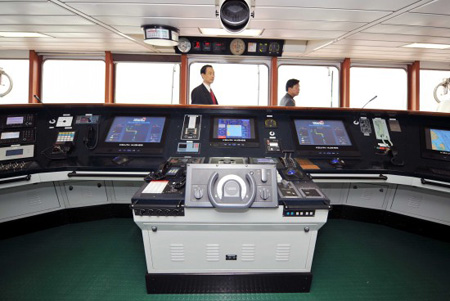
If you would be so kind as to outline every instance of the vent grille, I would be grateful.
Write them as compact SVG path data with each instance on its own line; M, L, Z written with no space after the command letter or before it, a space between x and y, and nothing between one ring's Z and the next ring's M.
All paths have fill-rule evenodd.
M291 248L291 244L278 244L276 250L276 261L289 261L290 259Z
M253 261L255 260L256 250L256 248L254 244L243 244L241 250L242 255L241 256L241 260L246 262Z
M185 259L185 254L184 245L182 244L170 244L170 255L171 261L176 262L183 262Z
M211 262L215 262L219 261L220 257L220 245L218 244L207 244L206 247L206 261Z
M40 195L33 194L31 193L27 193L28 203L30 206L37 207L41 206L43 203L41 198Z

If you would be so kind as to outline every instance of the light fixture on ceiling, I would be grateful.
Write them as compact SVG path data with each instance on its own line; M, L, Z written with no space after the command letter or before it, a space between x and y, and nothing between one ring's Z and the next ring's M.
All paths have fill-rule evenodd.
M143 25L142 27L144 30L144 38L145 36L144 42L155 46L164 46L169 47L178 45L179 35L179 29L171 26L161 25Z
M413 43L406 45L400 47L412 48L416 48L433 49L446 49L450 48L450 45L448 44L440 44L422 43Z
M248 25L250 21L250 17L254 18L255 0L216 0L216 17L219 17L222 27L228 31L232 33L238 33L244 30Z
M221 28L199 28L200 33L211 36L248 36L253 37L260 36L264 31L264 29L246 29L238 33L233 33Z
M50 36L39 33L33 32L0 32L0 37L17 38L49 38Z

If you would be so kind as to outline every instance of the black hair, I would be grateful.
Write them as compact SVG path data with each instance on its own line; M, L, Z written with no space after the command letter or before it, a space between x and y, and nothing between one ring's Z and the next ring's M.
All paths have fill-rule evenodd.
M208 67L213 68L211 65L205 65L201 68L200 73L202 74L206 74L206 71Z
M299 82L299 80L295 79L289 79L286 84L286 92L287 92L289 88L293 88L293 86L297 85Z

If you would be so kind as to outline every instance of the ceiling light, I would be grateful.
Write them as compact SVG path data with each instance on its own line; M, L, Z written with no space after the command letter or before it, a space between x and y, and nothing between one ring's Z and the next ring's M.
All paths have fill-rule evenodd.
M145 43L157 46L166 46L168 47L173 46L177 46L178 44L179 33L179 29L174 27L163 25L143 25L145 39L144 40Z
M233 33L221 28L199 28L199 30L202 34L206 35L215 36L249 36L254 37L259 36L263 33L264 29L246 29L238 33Z
M35 38L50 37L50 36L38 33L32 32L0 32L0 37L10 37L14 38L29 37Z
M413 43L411 44L410 44L402 46L402 47L413 48L417 48L434 49L446 49L450 48L450 45L446 44L437 44L419 43Z

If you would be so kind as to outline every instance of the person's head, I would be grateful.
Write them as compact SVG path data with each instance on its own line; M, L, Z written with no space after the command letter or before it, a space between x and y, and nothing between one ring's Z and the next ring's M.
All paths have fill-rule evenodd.
M203 82L207 84L207 85L211 85L214 81L214 76L215 76L213 67L210 65L205 65L201 68L200 72L203 79Z
M293 97L297 96L299 94L300 90L300 84L299 80L295 79L291 79L287 81L286 86L286 92L292 96Z

